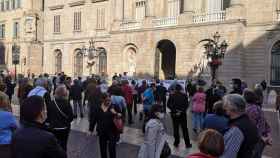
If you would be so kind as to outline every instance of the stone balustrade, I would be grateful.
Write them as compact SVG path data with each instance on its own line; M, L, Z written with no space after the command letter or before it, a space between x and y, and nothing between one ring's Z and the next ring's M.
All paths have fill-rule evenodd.
M277 10L276 13L276 20L279 21L280 21L280 10Z
M165 27L178 25L178 17L165 17L163 18L153 19L152 22L154 25L154 27Z
M215 22L224 21L226 17L226 12L224 11L218 11L220 12L210 13L198 14L193 16L193 23L200 23Z
M140 21L123 21L120 25L120 30L131 30L140 29L142 26L142 22Z

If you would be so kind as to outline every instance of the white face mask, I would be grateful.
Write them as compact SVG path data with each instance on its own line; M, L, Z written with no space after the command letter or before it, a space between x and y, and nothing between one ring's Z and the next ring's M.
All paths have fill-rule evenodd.
M158 113L158 117L159 119L163 119L165 115L163 114L165 113L160 113L162 112Z

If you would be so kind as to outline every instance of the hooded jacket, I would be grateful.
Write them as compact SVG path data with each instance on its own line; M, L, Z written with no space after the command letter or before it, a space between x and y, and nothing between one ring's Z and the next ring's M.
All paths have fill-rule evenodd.
M160 120L156 119L152 119L147 122L145 129L146 133L145 131L144 143L141 146L140 150L138 154L138 158L160 158L161 153L165 143L167 140L167 135L165 131L164 127Z

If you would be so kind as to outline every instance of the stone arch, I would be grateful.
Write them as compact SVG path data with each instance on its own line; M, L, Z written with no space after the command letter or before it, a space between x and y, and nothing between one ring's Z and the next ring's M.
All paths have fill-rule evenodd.
M78 48L74 50L74 75L75 77L82 76L83 74L83 64L84 56L81 49L79 48Z
M128 43L130 44L125 45L123 52L123 65L124 63L123 70L125 72L127 72L128 76L135 76L137 73L137 55L138 49L136 45L132 43Z
M158 42L156 46L154 70L154 76L155 78L166 79L172 79L176 78L176 47L175 43L168 39L163 39Z
M62 72L62 55L63 57L62 52L60 49L55 49L54 52L54 56L55 60L54 58L55 64L55 73L59 73Z
M4 65L5 63L5 56L6 58L5 53L6 49L4 45L5 44L0 43L0 65Z

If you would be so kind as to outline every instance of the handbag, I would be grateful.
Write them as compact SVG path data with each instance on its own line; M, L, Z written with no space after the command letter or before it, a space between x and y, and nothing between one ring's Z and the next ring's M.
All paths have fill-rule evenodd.
M168 144L166 141L161 152L160 158L168 158L171 154L171 149Z
M118 133L123 133L124 128L124 124L122 118L117 116L116 115L113 119L113 121Z

